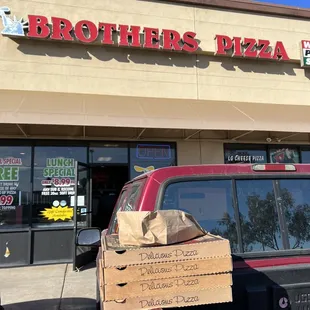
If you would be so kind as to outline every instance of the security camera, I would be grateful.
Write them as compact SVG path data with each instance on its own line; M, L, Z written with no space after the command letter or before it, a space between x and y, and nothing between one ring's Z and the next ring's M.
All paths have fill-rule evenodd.
M267 139L266 137L266 142L270 143L272 140L272 139L268 137Z

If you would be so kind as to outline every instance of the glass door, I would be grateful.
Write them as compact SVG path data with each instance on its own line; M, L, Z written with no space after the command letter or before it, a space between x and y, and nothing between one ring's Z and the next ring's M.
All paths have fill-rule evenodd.
M96 257L96 249L89 247L81 247L76 244L76 237L79 230L84 228L91 227L92 223L92 208L91 201L92 185L91 170L88 165L80 162L75 162L75 185L74 208L74 225L73 258L73 270L78 270L82 267L92 262Z

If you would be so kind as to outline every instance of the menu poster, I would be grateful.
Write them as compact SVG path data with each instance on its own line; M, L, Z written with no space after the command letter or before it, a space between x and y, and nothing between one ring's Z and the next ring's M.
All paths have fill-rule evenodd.
M274 149L270 150L270 159L271 163L299 163L300 159L299 158L299 153L297 149L286 148L282 148L280 149Z
M75 164L75 160L72 158L48 158L46 161L46 166L43 170L43 174L44 180L41 181L42 186L44 187L42 191L41 195L46 196L70 196L75 194L74 190L75 180L75 169L74 171Z
M16 206L21 205L21 192L18 193L20 166L22 166L22 159L20 158L8 157L10 158L0 158L0 209L1 213L9 211L16 210Z

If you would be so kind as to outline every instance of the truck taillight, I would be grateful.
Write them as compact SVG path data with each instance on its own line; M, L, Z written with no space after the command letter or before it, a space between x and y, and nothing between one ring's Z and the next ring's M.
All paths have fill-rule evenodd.
M252 166L253 171L269 171L279 172L292 171L296 171L296 167L294 165L290 164L257 164Z

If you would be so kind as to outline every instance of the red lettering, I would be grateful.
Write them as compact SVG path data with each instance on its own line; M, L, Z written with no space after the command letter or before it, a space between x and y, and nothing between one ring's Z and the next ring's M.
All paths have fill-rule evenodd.
M243 43L243 44L248 46L245 48L244 55L246 57L252 58L256 58L257 56L257 50L255 49L256 41L255 39L251 38L244 38Z
M173 30L163 29L162 34L163 32L163 49L168 50L170 50L181 51L182 49L179 43L181 41L181 37L179 33L178 32Z
M233 48L233 43L232 39L227 36L223 35L216 35L215 40L216 38L216 50L215 55L227 55L227 51L228 51Z
M98 31L97 26L93 23L89 21L85 20L81 20L83 21L79 21L75 26L75 35L78 40L84 43L89 43L93 42L97 39L98 35ZM85 26L88 30L88 34L87 36L84 32L84 28Z
M278 41L275 46L274 50L274 54L273 59L286 61L290 60L290 59L282 42Z
M198 43L195 39L196 35L196 33L192 32L186 32L185 34L184 32L183 39L184 44L183 46L183 50L187 52L193 52L197 51L198 47L199 47Z
M144 43L143 47L146 48L154 49L158 49L160 48L159 41L159 29L155 28L151 28L145 27L144 30Z
M241 37L234 37L233 40L234 47L234 51L232 56L235 57L241 57L243 56L242 51L242 47L241 43L242 41Z
M35 15L28 15L29 26L29 30L27 35L28 37L37 38L47 38L50 34L50 29L48 26L48 20L45 16Z
M271 51L268 51L270 43L270 41L268 40L258 40L258 46L262 47L261 48L258 54L258 58L267 59L271 59Z
M140 27L138 26L131 26L130 28L130 32L128 29L129 27L126 25L119 25L120 35L119 47L120 46L124 46L141 47L140 38ZM132 43L130 45L129 41L129 37L133 38L132 39Z
M62 18L53 17L51 18L53 27L52 29L52 33L50 38L54 40L59 40L72 41L74 40L70 32L71 32L73 28L72 24L69 20Z
M100 21L99 25L99 29L103 29L103 36L102 43L105 44L110 45L114 45L115 43L113 40L113 32L116 31L117 27L116 24L102 23Z

